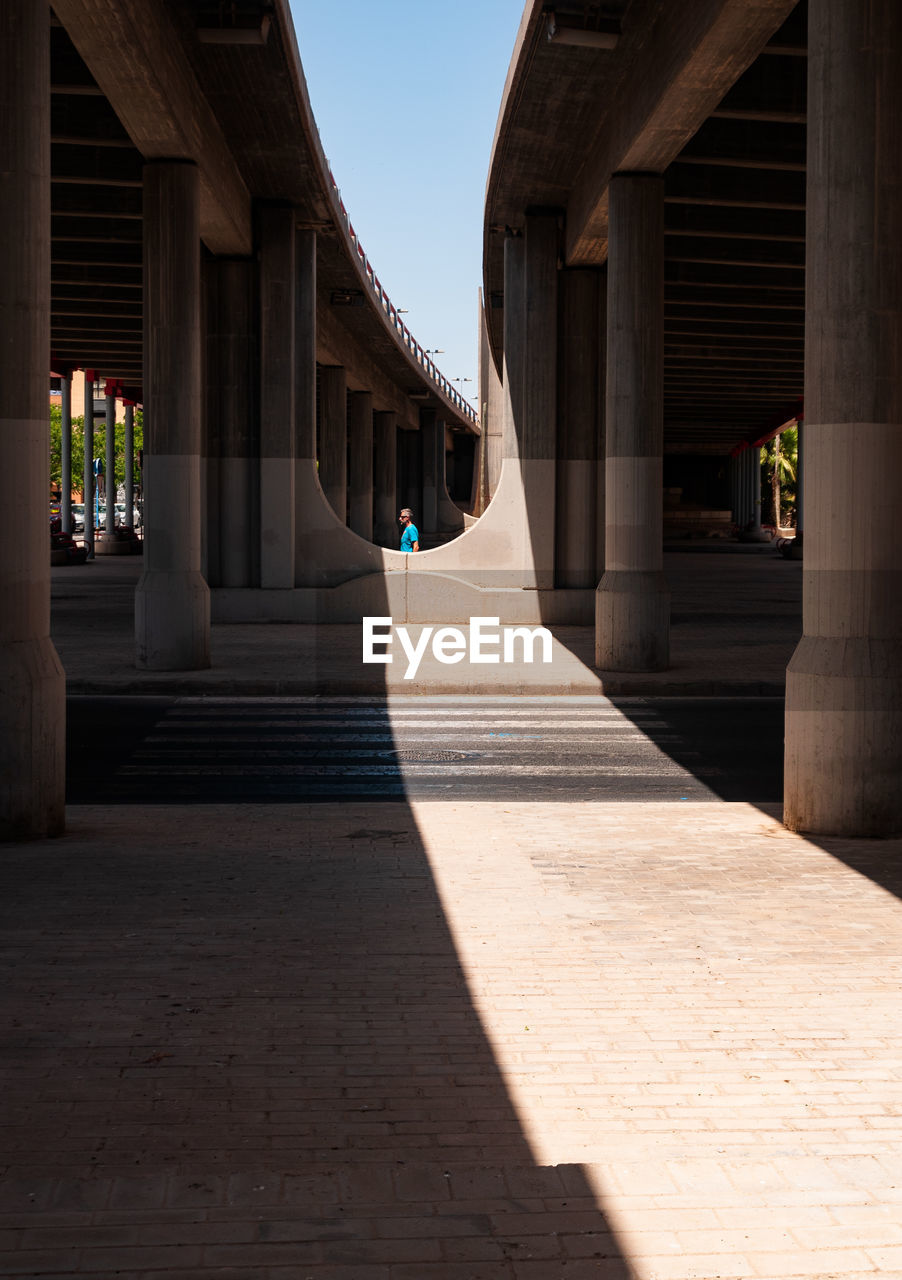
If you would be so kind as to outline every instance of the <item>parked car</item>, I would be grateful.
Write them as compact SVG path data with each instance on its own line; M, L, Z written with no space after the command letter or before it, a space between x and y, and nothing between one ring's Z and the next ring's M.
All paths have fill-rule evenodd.
M140 523L140 514L137 506L133 507L133 511L131 520L127 519L125 503L116 502L116 514L117 524L124 526L129 525L133 528L137 527Z

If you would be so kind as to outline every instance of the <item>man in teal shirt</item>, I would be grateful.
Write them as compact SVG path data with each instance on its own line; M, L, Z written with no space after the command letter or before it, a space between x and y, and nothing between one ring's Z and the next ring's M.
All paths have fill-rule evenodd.
M413 514L411 509L405 508L400 511L399 519L403 530L401 538L400 550L407 553L419 551L418 531L413 522Z

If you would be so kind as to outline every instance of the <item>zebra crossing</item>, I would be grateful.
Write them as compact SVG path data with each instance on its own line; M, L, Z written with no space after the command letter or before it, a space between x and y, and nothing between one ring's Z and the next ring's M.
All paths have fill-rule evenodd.
M705 780L718 772L653 708L640 699L609 700L601 697L397 697L383 699L187 697L168 699L150 724L145 723L102 780L99 798L120 803L168 802L172 803L431 799L709 799L712 793ZM75 786L70 802L85 798L85 786Z

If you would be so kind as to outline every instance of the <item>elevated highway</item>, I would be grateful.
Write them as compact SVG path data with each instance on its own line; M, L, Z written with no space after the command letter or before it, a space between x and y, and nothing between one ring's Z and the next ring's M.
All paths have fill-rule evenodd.
M755 441L804 413L806 632L788 671L787 822L800 829L875 836L902 829L902 581L896 561L902 526L897 490L902 468L902 212L897 123L902 116L902 15L891 0L860 7L854 0L616 0L527 4L508 75L486 188L481 436L491 503L472 528L421 555L403 556L390 546L397 504L413 505L437 541L464 528L444 481L449 446L477 430L473 414L408 333L352 229L318 142L286 0L220 5L209 0L59 0L52 13L23 0L3 6L3 203L8 232L0 256L1 529L15 554L3 563L2 695L5 719L3 829L40 835L62 822L61 671L48 635L46 541L47 367L96 379L145 407L145 568L136 596L136 665L153 670L195 670L209 663L209 620L346 621L370 612L431 623L496 613L504 621L595 623L595 663L603 673L668 667L670 594L662 570L663 487L695 489L706 500L725 492L741 525L761 507Z
M504 501L520 512L538 581L553 592L598 584L595 596L595 666L606 671L662 670L669 666L670 597L662 557L664 489L694 486L702 505L732 506L737 524L761 524L758 442L804 414L805 633L787 671L786 820L794 829L877 835L902 830L902 584L896 562L902 524L895 493L902 470L902 286L898 132L902 111L902 17L896 4L861 7L852 0L698 0L690 5L634 0L526 5L507 78L488 179L485 210L483 401L497 408L485 424L493 505Z

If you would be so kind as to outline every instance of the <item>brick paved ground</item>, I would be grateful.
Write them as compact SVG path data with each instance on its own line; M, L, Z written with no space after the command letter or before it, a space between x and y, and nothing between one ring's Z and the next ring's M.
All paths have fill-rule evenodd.
M4 1276L124 1276L142 1280L695 1280L902 1276L902 1019L900 1013L902 842L827 842L824 848L784 832L772 814L742 805L420 804L413 805L73 809L64 839L2 850L0 896L7 916L4 985L9 1022L0 1197L0 1270Z

